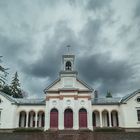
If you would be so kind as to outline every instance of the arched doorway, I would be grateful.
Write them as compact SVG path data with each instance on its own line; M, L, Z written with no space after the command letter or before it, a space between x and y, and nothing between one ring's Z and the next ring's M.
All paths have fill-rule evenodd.
M64 127L67 128L73 128L73 111L70 109L66 109L64 113Z
M104 110L102 113L102 119L103 127L109 127L109 114L107 110Z
M86 109L80 109L79 112L79 127L82 128L87 128L87 113Z
M99 127L100 125L100 118L99 111L94 111L92 115L93 125L95 127Z
M19 127L25 127L26 125L26 112L25 111L21 111L19 115Z
M38 114L38 120L37 118L38 122L37 120L37 126L40 127L44 127L44 121L45 115L43 111L39 111Z
M52 109L50 112L50 128L58 128L58 110L56 109Z
M35 127L35 112L34 111L30 111L29 114L28 123L28 127Z
M114 111L111 112L111 123L113 127L118 127L119 126L118 117L118 112L114 110Z

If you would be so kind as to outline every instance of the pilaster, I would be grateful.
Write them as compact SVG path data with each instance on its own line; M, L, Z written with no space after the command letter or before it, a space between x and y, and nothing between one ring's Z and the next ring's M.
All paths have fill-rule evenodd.
M79 130L79 119L78 114L79 116L78 107L76 107L78 103L78 100L73 101L75 102L74 106L75 106L73 117L74 117L73 120L74 120L73 125L73 129L77 130L78 128Z
M59 118L58 126L60 130L63 130L64 128L64 117L63 104L63 100L58 101L60 102L59 109L59 115L58 120Z

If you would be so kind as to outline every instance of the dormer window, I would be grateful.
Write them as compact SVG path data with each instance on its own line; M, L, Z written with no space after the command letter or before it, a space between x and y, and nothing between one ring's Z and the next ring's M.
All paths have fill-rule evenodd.
M66 70L72 70L72 65L70 61L67 61L65 67Z

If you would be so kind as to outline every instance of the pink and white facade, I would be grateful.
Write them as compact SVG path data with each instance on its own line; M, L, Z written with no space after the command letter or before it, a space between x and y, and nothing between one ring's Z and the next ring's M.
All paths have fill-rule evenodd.
M140 128L140 90L135 91L135 92L124 97L100 98L96 96L93 96L95 91L85 83L78 78L78 73L79 72L75 71L74 64L75 56L70 54L62 56L63 63L63 67L59 74L59 78L54 81L51 85L47 87L44 91L46 95L46 98L40 99L16 99L9 96L4 93L0 92L0 129L12 129L21 127L26 128L43 128L44 130L55 129L63 130L66 129L71 129L75 130L82 129L88 129L92 130L96 127L119 127L132 129L136 128Z

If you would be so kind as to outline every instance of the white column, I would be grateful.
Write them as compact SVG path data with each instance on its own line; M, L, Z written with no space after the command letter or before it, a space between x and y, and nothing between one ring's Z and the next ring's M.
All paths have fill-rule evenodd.
M50 129L50 113L48 109L46 112L45 123L45 125L46 127L45 126L46 130Z
M79 130L79 111L78 107L76 107L78 104L78 100L73 101L75 102L75 109L73 111L73 129L77 130L78 128Z
M91 130L93 130L92 121L92 111L90 110L91 111L88 110L87 118L88 120L88 128Z
M42 125L42 114L39 114L38 119L38 127L41 127Z
M30 113L26 112L26 129L28 126L28 122L29 114Z
M36 111L35 113L35 128L37 128L37 123L38 117L37 119L38 115Z
M50 112L49 105L49 101L46 101L46 105L45 114L45 130L48 130L50 127Z
M31 112L30 119L30 127L33 127L33 118L34 120L33 115Z
M96 126L100 127L100 113L99 110L96 114L96 121L97 125Z
M88 104L89 104L87 112L88 126L89 129L92 130L93 130L92 119L92 113L91 100L88 100Z
M100 110L100 127L103 127L102 122L102 112Z
M109 112L109 127L112 127L111 120L111 112L109 110L108 114Z
M58 126L59 130L63 130L64 128L64 114L63 105L63 101L61 100L59 100L59 107L58 114L59 112L58 117Z

